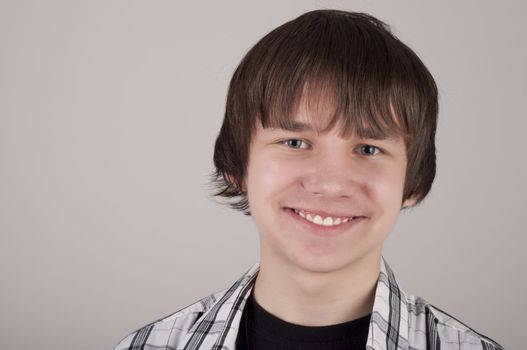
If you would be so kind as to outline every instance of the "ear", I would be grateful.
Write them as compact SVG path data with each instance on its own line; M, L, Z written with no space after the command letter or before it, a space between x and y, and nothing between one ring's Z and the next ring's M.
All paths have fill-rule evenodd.
M417 202L417 200L415 196L411 196L413 197L408 198L403 202L402 209L408 208L414 206Z

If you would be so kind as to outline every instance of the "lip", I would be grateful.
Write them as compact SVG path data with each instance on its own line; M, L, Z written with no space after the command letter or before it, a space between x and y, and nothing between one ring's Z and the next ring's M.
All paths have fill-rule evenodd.
M324 218L325 217L343 218L356 217L360 216L362 215L357 215L346 213L348 214L333 212L325 211L321 210L304 208L296 207L286 207L283 209L293 209L298 211L302 211L317 215L318 215Z
M331 238L339 236L343 234L350 229L365 219L367 218L363 216L358 216L349 221L345 223L340 224L336 226L324 226L315 224L301 217L295 213L293 209L289 208L283 208L284 213L292 219L299 225L307 231L317 236L325 238Z

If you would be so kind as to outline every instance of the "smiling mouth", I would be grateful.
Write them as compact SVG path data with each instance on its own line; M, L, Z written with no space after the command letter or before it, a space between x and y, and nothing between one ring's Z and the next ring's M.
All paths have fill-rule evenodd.
M361 218L361 216L348 216L344 217L340 216L328 216L315 213L304 210L292 208L285 208L285 209L295 213L298 216L311 223L315 225L327 227L335 227L349 222L357 218Z

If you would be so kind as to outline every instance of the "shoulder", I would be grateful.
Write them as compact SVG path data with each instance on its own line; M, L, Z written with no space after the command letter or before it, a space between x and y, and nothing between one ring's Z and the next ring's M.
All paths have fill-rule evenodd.
M255 263L250 269L228 288L210 295L170 315L149 324L130 334L119 342L113 350L138 349L173 350L182 348L188 343L194 348L209 348L216 342L220 348L225 342L232 342L236 335L236 328L231 325L239 319L243 305L252 288L256 276L259 270L259 263Z
M408 308L409 340L410 345L415 344L418 349L420 345L433 349L465 349L504 350L504 348L492 339L478 332L450 314L431 304L424 299L417 296L406 294L406 300Z
M217 300L221 298L226 291L224 290L219 292L212 294L195 302L176 312L150 323L139 329L131 333L119 342L119 343L113 350L137 349L141 349L147 344L153 348L160 349L169 349L169 345L182 343L184 337L200 318L205 313L212 307Z

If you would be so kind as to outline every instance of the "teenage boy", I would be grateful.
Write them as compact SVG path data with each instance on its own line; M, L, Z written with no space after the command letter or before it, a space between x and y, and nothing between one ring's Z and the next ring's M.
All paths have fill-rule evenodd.
M503 349L496 342L478 333L421 298L406 293L398 284L392 271L382 256L382 247L402 208L418 204L429 193L435 174L435 136L438 108L436 85L428 70L413 51L391 34L384 23L366 14L329 10L320 10L307 13L277 28L260 40L246 55L235 72L230 84L224 121L215 145L214 160L216 169L214 180L219 187L217 195L235 199L232 206L253 217L260 236L260 260L229 288L205 298L167 317L150 324L123 339L117 349Z

